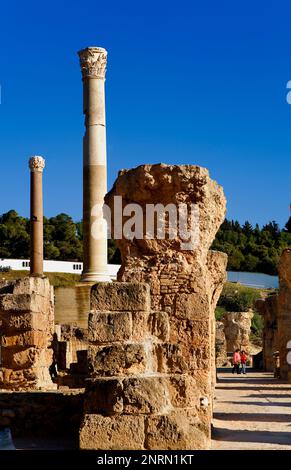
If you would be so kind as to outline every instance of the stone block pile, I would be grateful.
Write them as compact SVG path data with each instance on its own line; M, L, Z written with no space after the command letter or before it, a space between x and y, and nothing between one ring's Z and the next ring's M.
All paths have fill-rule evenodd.
M11 282L1 282L0 287L0 317L1 351L0 382L0 389L20 390L31 389L52 389L56 387L52 382L49 372L49 368L52 362L53 354L51 347L54 328L54 306L53 289L46 277L27 277Z

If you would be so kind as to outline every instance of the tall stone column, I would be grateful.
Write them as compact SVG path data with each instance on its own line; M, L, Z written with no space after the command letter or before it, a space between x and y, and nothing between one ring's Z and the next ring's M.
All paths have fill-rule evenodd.
M45 166L45 160L40 156L35 156L29 159L29 166L31 173L30 205L31 242L30 271L30 276L39 276L43 275L43 200L42 177L43 170Z
M78 52L83 80L83 111L85 115L85 125L86 129L83 142L83 236L84 266L81 280L85 282L110 281L107 271L107 235L102 213L102 208L104 201L104 197L107 192L106 137L105 108L105 78L107 59L107 50L97 47L90 47Z

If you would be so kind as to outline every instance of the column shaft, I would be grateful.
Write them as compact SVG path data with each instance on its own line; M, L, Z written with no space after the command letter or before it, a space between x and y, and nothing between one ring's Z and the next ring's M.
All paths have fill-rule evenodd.
M105 96L104 79L105 81L106 50L99 48L89 48L79 52L83 77L83 110L85 117L85 125L86 129L83 141L83 236L84 266L81 280L87 282L104 281L109 281L107 270L107 236L102 211L105 196L107 189L106 146Z
M44 160L40 157L32 157L29 162L31 171L30 182L30 224L31 244L30 267L30 273L32 276L43 275L43 196L42 177L42 173L44 166Z

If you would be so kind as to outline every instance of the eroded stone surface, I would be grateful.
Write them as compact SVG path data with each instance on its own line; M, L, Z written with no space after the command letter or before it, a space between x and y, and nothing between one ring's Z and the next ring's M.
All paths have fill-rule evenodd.
M209 430L204 428L202 424L200 423L196 413L192 410L173 412L163 416L150 416L147 421L147 432L146 447L155 450L163 449L167 450L200 449L206 450L210 448L209 435Z
M106 343L131 340L132 336L132 316L131 312L103 312L98 311L94 313L90 313L89 318L89 322L91 326L89 333L89 340L95 343Z
M288 375L290 378L291 366L287 356L291 348L286 345L290 344L291 338L291 249L285 249L281 257L278 268L279 276L279 292L277 301L278 308L277 319L278 331L277 335L280 355L280 375L283 380L288 380Z
M139 450L144 449L144 441L145 437L144 424L144 416L121 415L105 416L97 414L85 414L81 425L80 434L80 445L81 449L108 450Z
M145 209L146 204L161 204L165 206L170 203L191 205L196 203L199 207L200 219L200 234L199 251L206 255L211 245L217 231L225 216L225 209L226 203L222 188L214 181L210 177L207 169L192 165L174 165L157 164L153 165L143 165L130 170L121 170L112 190L107 194L105 201L112 208L114 203L113 196L121 196L123 205L131 203L137 203ZM129 256L152 255L170 250L177 252L181 251L181 238L178 236L172 240L148 239L144 238L140 240L135 239L132 241L124 239L120 240L118 244L121 252L123 262ZM189 259L193 257L193 253L189 252Z
M276 364L276 360L273 353L279 353L280 378L290 382L291 373L290 356L290 350L291 330L291 249L285 249L282 254L278 267L279 279L279 291L277 295L273 295L257 302L256 307L262 315L264 320L263 345L263 353L265 370L275 370Z
M224 331L226 340L226 344L227 352L232 353L237 349L242 350L248 351L250 346L251 320L252 322L253 312L251 311L249 312L225 312L223 319L224 327Z
M119 311L117 310L126 311L148 311L150 307L148 293L148 286L145 284L125 283L117 285L110 283L99 283L94 285L91 290L91 309L95 311Z
M227 255L209 250L216 233L225 216L225 199L222 188L210 178L207 169L189 165L175 166L159 165L145 165L128 171L124 170L120 172L111 192L106 197L106 202L112 209L111 213L114 218L114 196L122 196L124 208L127 203L136 203L145 211L148 204L183 204L190 210L194 204L199 213L200 240L195 249L187 250L180 232L173 238L158 239L155 235L152 239L148 237L116 240L122 256L122 265L118 275L119 282L110 285L98 284L92 289L91 300L92 315L89 324L89 349L90 379L97 384L88 386L85 396L85 410L92 410L92 415L86 412L80 434L80 448L193 449L204 449L209 448L215 361L215 331L214 310L226 277ZM139 430L126 436L129 419L136 419ZM124 316L123 332L114 315L117 311ZM132 336L126 318L125 312L131 312ZM187 228L192 227L191 236L198 231L191 224L190 214L187 220ZM101 391L97 399L98 393L92 394L92 386ZM121 337L126 329L128 333L127 339ZM104 344L95 344L102 339ZM120 429L124 425L122 437ZM106 435L102 441L102 432Z
M227 350L226 339L224 329L224 323L220 321L216 321L215 341L216 359L216 363L217 367L219 367L224 366L227 362Z
M277 315L278 309L278 295L272 295L264 299L260 299L256 301L256 308L262 316L264 324L263 331L263 366L265 371L273 372L275 364L274 353L279 350L278 337Z
M49 372L49 368L52 362L53 352L51 348L51 343L53 338L54 316L53 290L47 278L41 277L28 277L0 285L0 319L2 338L1 354L2 358L2 366L0 376L0 388L13 390L47 388L54 388Z
M122 375L126 373L130 373L134 374L140 372L144 372L146 368L146 353L142 344L128 343L130 344L114 344L106 346L95 346L91 345L88 351L88 365L91 376L109 376Z

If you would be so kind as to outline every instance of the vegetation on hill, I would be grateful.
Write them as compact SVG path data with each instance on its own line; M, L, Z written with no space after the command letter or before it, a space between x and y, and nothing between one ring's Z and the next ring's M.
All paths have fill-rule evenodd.
M261 230L257 224L254 228L248 221L242 226L236 221L225 220L220 229L212 246L213 249L227 253L228 257L228 270L266 273L267 274L276 275L278 262L283 249L291 245L291 217L282 231L275 221L266 224Z
M261 297L261 290L244 286L239 284L227 282L224 286L220 297L218 301L218 307L224 308L227 312L245 312L249 310L254 308L255 301Z
M228 254L228 270L258 272L273 274L277 274L277 264L282 251L286 247L291 245L291 217L282 231L276 222L271 222L260 229L257 224L254 228L248 221L242 226L236 221L225 220L220 229L213 244L212 249L222 251ZM75 222L68 214L60 214L51 218L44 218L44 251L45 259L64 260L82 260L82 222ZM29 225L29 219L19 216L16 211L12 210L0 216L0 258L9 258L24 259L29 257L30 246ZM120 254L113 240L108 240L108 262L114 264L120 264Z

